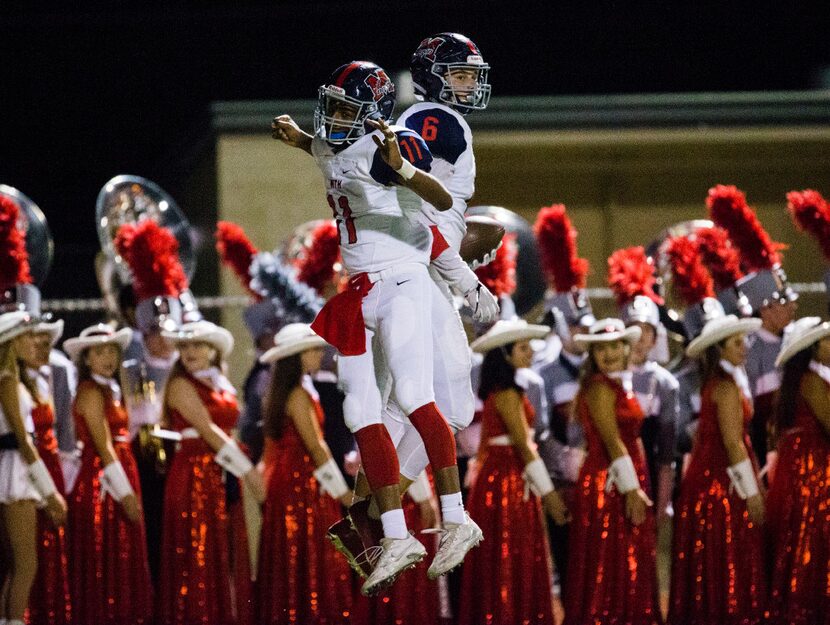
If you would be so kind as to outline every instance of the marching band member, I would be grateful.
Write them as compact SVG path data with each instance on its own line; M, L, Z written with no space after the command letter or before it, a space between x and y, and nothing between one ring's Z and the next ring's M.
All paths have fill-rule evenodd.
M153 595L146 548L145 530L140 503L141 490L136 463L131 449L127 414L117 377L121 363L123 351L130 342L132 331L126 328L116 332L110 325L100 324L83 329L79 337L66 340L63 348L75 362L79 372L79 384L74 406L76 432L82 447L81 465L71 498L69 522L71 586L74 621L86 625L132 623L137 625L151 622L153 611Z
M774 412L780 385L781 372L774 363L781 346L781 338L784 328L793 320L797 305L797 294L788 286L782 267L781 245L772 241L757 218L753 209L747 205L745 195L734 186L718 185L709 190L707 204L712 220L727 231L732 244L739 250L742 264L748 273L735 284L735 289L747 298L752 315L761 319L761 327L749 337L749 349L746 362L746 371L749 378L754 408L750 434L755 454L762 466L766 464Z
M570 532L568 577L563 597L566 625L582 625L586 623L625 623L631 625L650 625L662 622L659 608L656 569L656 528L650 500L646 494L650 490L648 470L639 433L644 416L631 384L631 373L627 368L632 344L640 338L641 330L637 325L627 328L619 319L603 319L594 323L587 334L576 334L575 341L588 348L577 400L577 410L585 431L587 454L579 475L572 511L574 520Z
M484 402L481 446L479 450L479 474L468 496L470 511L482 526L485 538L480 548L468 556L463 569L459 623L466 625L490 623L553 623L552 566L542 514L543 509L559 525L568 521L568 512L535 448L532 429L533 410L523 390L516 382L516 370L529 367L532 358L531 339L543 338L550 330L545 326L529 325L523 320L499 321L485 334L472 343L473 351L486 354L481 369L479 395Z
M688 345L687 355L701 359L701 409L698 429L690 463L681 483L675 509L675 527L669 620L673 625L710 623L751 624L763 622L766 590L762 545L763 538L764 504L747 427L752 414L749 384L743 366L746 359L745 335L761 326L758 319L739 319L732 314L707 321L699 336Z
M544 305L546 312L542 323L553 328L561 343L561 348L554 359L533 365L543 380L549 413L548 419L549 432L538 431L540 454L557 486L566 498L571 496L584 455L584 438L581 425L575 414L575 400L579 386L579 370L586 357L584 348L574 340L575 335L587 329L595 320L585 289L589 265L586 259L578 257L576 229L572 225L563 204L541 208L534 226L534 232L539 250L542 269L549 286ZM570 525L548 524L550 544L560 586L566 586L569 559L568 550Z
M235 390L222 372L224 359L233 347L233 338L228 331L208 321L184 323L177 331L163 331L163 336L175 342L179 357L172 369L166 385L163 402L162 425L181 434L182 440L168 471L165 489L158 613L158 622L165 625L238 625L238 615L247 613L247 605L234 605L234 596L244 600L249 596L249 572L231 562L232 530L226 500L225 480L242 479L257 501L262 502L264 498L262 478L248 458L229 435L239 416ZM237 552L237 565L243 556Z
M134 323L133 338L125 353L121 371L125 386L125 402L128 408L133 451L138 468L141 485L142 509L144 514L150 569L154 582L158 583L161 540L163 500L167 455L162 439L155 436L160 421L162 392L176 355L172 343L162 335L163 330L175 329L182 320L182 307L179 298L187 288L187 281L178 252L178 242L169 230L160 226L151 218L135 224L127 222L118 229L113 245L131 270L132 286L128 286L137 301L133 315L123 314Z
M830 532L830 455L830 324L817 317L806 317L796 321L787 331L776 364L783 367L781 399L778 405L777 428L779 436L777 465L768 497L770 546L774 551L769 622L775 625L804 625L826 621L830 613L830 589L827 582L830 571L830 547L827 540Z
M307 324L295 323L284 326L274 337L275 345L261 356L262 362L273 366L264 408L265 445L263 458L266 489L258 582L262 591L257 601L256 622L271 625L294 622L312 625L347 623L351 609L351 583L348 565L326 542L326 531L340 516L340 504L350 505L352 494L322 437L323 413L310 377L320 366L325 343Z

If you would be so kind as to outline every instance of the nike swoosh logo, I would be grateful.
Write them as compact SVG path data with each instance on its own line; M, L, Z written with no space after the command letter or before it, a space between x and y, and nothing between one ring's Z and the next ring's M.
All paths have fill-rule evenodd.
M403 280L405 281L397 282L396 281L396 285L400 286L401 285L410 281L411 280Z

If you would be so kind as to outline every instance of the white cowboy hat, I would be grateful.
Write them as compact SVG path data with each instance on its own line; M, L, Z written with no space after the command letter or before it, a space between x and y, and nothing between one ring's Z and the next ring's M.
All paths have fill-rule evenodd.
M62 336L64 328L64 321L60 319L53 321L49 321L42 319L35 321L34 325L32 329L35 333L48 332L51 337L51 346L54 346Z
M234 339L229 331L207 320L200 320L183 324L176 330L165 330L161 332L161 335L176 342L204 342L213 346L225 357L232 351L234 344Z
M795 321L785 330L781 349L775 361L777 367L782 365L799 352L809 347L821 339L830 335L830 322L822 322L821 317L804 317Z
M525 320L515 319L511 320L499 320L483 335L472 342L471 347L474 352L485 353L495 348L523 340L540 339L546 337L551 330L549 326L528 324Z
M574 336L574 340L578 345L587 346L592 343L607 342L619 340L631 343L639 341L642 331L641 327L634 325L627 328L621 319L613 318L605 318L594 322L590 327L588 334L578 334Z
M85 328L78 337L67 339L63 345L64 350L71 359L76 359L84 349L94 346L114 343L118 345L122 351L128 346L132 338L132 330L129 328L123 328L117 331L111 326L107 324L98 324Z
M752 332L758 330L763 322L757 318L748 318L740 319L735 315L726 315L726 316L710 320L704 326L700 334L688 345L686 352L689 357L695 358L709 347L735 334Z
M320 348L326 346L326 341L312 330L309 324L299 323L293 323L285 326L275 335L274 340L275 346L266 351L259 359L261 363L269 364L281 359L300 353L309 349Z
M17 310L0 315L0 343L5 343L29 330L32 318L28 312Z

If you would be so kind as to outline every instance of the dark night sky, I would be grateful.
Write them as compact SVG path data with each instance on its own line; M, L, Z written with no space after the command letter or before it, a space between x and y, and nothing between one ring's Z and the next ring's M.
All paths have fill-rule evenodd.
M314 97L318 85L333 68L354 58L369 58L391 70L402 68L419 40L435 31L456 30L472 36L491 65L494 98L501 94L575 94L802 89L815 88L821 68L830 65L827 10L795 13L790 9L723 3L684 2L685 8L633 2L383 2L226 2L82 3L99 9L48 9L38 2L5 0L0 8L0 182L17 187L37 201L48 217L57 246L56 264L44 289L46 297L96 296L91 260L98 247L93 225L95 197L105 181L118 173L138 173L174 189L181 172L168 167L177 145L205 130L207 105L212 101Z

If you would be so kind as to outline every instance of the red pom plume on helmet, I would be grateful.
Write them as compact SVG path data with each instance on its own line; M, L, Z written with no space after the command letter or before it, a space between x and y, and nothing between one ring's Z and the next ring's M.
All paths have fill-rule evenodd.
M728 233L722 228L716 226L708 228L701 228L696 231L694 236L699 250L701 260L708 269L715 283L715 288L719 290L731 287L744 275L740 266L740 257L737 249L732 246Z
M648 297L658 305L663 305L663 299L653 290L656 282L653 263L646 255L643 247L638 246L617 250L608 258L608 284L614 294L618 306L623 307L639 295Z
M496 297L510 296L516 291L516 263L518 251L515 234L509 233L504 235L502 245L498 249L494 260L488 264L477 268L475 272L479 279Z
M309 243L296 263L298 272L297 279L315 289L321 295L325 287L334 281L336 265L340 263L339 236L336 224L333 220L327 220L314 228L309 235Z
M807 232L815 238L821 248L826 260L830 261L830 207L819 192L812 190L792 191L787 194L787 209L795 225L801 230Z
M133 276L133 286L138 301L160 296L178 297L182 291L187 289L187 279L178 255L178 243L174 235L167 229L148 219L137 224L128 223L120 227L114 242L118 253L126 260Z
M0 195L0 289L7 290L18 284L32 284L32 278L25 243L25 237L23 233L17 226L20 210L19 206L8 197Z
M714 297L713 280L702 263L696 243L685 236L669 238L666 245L666 253L673 277L672 282L675 295L687 306L692 306L700 302L707 297Z
M262 300L262 295L250 289L250 268L253 258L257 254L258 250L248 238L242 228L236 224L224 221L219 221L215 232L216 248L223 263L231 269L238 277L243 287L258 301Z
M536 238L543 272L550 287L560 293L568 292L575 288L584 288L589 267L588 260L577 257L577 232L573 227L567 215L565 205L557 204L540 210L533 228Z
M786 246L773 242L757 218L754 210L746 204L745 194L732 185L718 185L710 189L706 201L710 217L716 224L727 231L730 239L741 254L741 259L746 271L751 272L768 269L782 262L779 251Z

